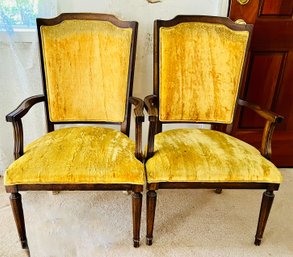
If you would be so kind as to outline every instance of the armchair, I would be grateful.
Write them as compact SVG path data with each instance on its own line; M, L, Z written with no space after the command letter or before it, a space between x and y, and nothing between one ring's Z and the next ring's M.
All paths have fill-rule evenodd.
M199 16L178 16L171 20L156 20L154 26L154 94L145 98L145 107L149 116L149 131L145 165L147 177L147 244L152 245L157 193L157 189L215 189L219 193L224 189L265 189L263 196L255 240L255 245L260 245L274 197L274 191L278 189L282 179L280 172L269 160L271 153L271 139L275 125L282 121L282 117L238 98L252 31L252 25L237 25L228 18ZM261 151L230 135L234 114L237 108L237 104L242 107L249 108L267 120L264 130ZM162 126L167 123L190 123L211 124L211 130L194 128L162 131Z
M37 25L40 47L44 95L39 95L28 98L21 103L18 108L6 116L7 122L12 122L14 130L14 155L16 160L6 170L4 180L6 191L11 194L10 200L21 244L24 249L28 249L24 218L20 191L26 191L47 190L51 191L74 190L125 190L132 191L133 236L134 248L139 246L140 221L141 217L142 192L144 183L144 170L142 162L141 143L141 127L144 120L143 107L143 101L132 96L138 23L133 21L121 21L112 15L100 14L75 14L65 13L53 19L37 19ZM23 140L22 117L36 104L41 102L45 104L48 133L30 144L24 149ZM132 104L134 108L136 127L136 144L129 138L131 109ZM70 124L73 123L92 124L90 126L63 128L54 131L54 124ZM115 124L120 125L121 131L103 127L93 126L95 124Z

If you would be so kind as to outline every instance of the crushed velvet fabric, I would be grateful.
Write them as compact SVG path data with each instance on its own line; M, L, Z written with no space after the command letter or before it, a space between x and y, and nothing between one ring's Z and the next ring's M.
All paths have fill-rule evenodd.
M122 183L135 184L144 184L144 168L142 163L134 157L135 147L134 142L121 132L112 129L93 127L76 127L62 129L49 133L33 142L26 147L24 155L18 159L6 170L5 177L5 185L28 184L58 184L91 183L111 183L118 184Z
M146 164L147 182L238 182L262 182L279 183L282 181L282 177L278 169L269 161L262 156L259 151L252 146L238 139L217 131L200 129L179 129L175 130L171 130L160 133L155 136L155 153L153 157L148 160Z
M161 121L183 121L212 122L231 123L233 118L235 105L237 96L249 33L246 31L234 31L221 24L187 22L171 27L164 27L160 28L160 84L159 99L160 97L159 115Z
M126 103L126 99L132 30L131 28L119 28L109 22L103 21L67 20L57 25L51 26L41 26L41 32L45 73L48 99L50 120L55 122L62 121L101 121L120 122L124 121Z

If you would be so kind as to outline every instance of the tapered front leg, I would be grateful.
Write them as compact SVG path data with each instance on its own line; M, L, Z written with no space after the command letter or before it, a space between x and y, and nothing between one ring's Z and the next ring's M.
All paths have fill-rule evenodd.
M22 203L21 198L21 194L17 193L11 193L10 197L10 201L14 217L18 232L19 237L21 242L21 245L23 249L28 249L28 247L26 235L25 225L23 213Z
M256 245L260 245L266 225L270 212L272 204L274 199L274 195L273 191L271 191L267 190L267 191L263 193L263 196L261 206L258 223L256 235L254 244Z
M142 194L139 192L133 192L132 197L132 206L133 224L133 243L135 248L139 247L140 237L140 230L141 218L142 200Z
M148 245L152 245L153 235L154 222L156 205L157 193L153 190L151 190L147 192L147 229L146 244Z

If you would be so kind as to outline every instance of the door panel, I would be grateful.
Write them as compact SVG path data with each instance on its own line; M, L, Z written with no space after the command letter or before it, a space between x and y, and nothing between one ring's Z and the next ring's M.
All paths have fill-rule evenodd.
M260 16L265 15L269 15L286 16L290 16L292 15L293 3L291 0L283 1L285 0L263 0L260 9Z
M273 52L269 53L257 52L252 52L250 59L251 63L250 66L250 70L247 75L247 79L249 84L244 94L244 98L248 99L252 102L256 102L260 105L267 109L272 109L274 98L277 94L278 89L278 85L280 81L280 76L285 53L281 52ZM261 118L256 114L250 110L244 109L241 116L240 121L240 128L264 128L265 120Z
M250 1L246 4L244 5L238 4L240 3L236 0L231 0L230 2L230 6L229 17L234 21L236 21L238 19L243 19L246 23L253 24L255 23L255 19L256 19L259 8L259 0L255 1Z
M272 146L272 161L280 167L293 167L293 22L292 18L293 8L293 0L249 0L246 5L241 5L239 0L231 0L229 16L232 20L242 19L248 23L254 23L254 28L250 52L245 73L246 74L241 92L240 97L251 102L258 104L262 107L273 111L285 117L285 121L277 126L273 137ZM237 137L259 148L260 146L262 131L265 121L250 111L241 109L236 115L232 133Z

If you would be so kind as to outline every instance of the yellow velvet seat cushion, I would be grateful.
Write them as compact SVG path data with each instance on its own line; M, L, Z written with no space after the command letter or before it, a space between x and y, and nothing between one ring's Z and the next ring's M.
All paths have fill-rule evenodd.
M200 129L179 129L175 130L171 130L160 133L155 136L155 152L153 157L148 160L146 164L147 178L147 183L156 182L260 182L280 183L282 179L280 172L273 164L262 156L259 151L252 146L238 139L217 131Z
M144 184L144 168L142 163L134 157L135 147L134 142L121 132L112 129L93 127L77 127L62 129L49 133L33 142L26 147L24 155L15 161L7 170L5 174L5 185L28 184L55 184L108 183L119 184L123 183L132 184Z

